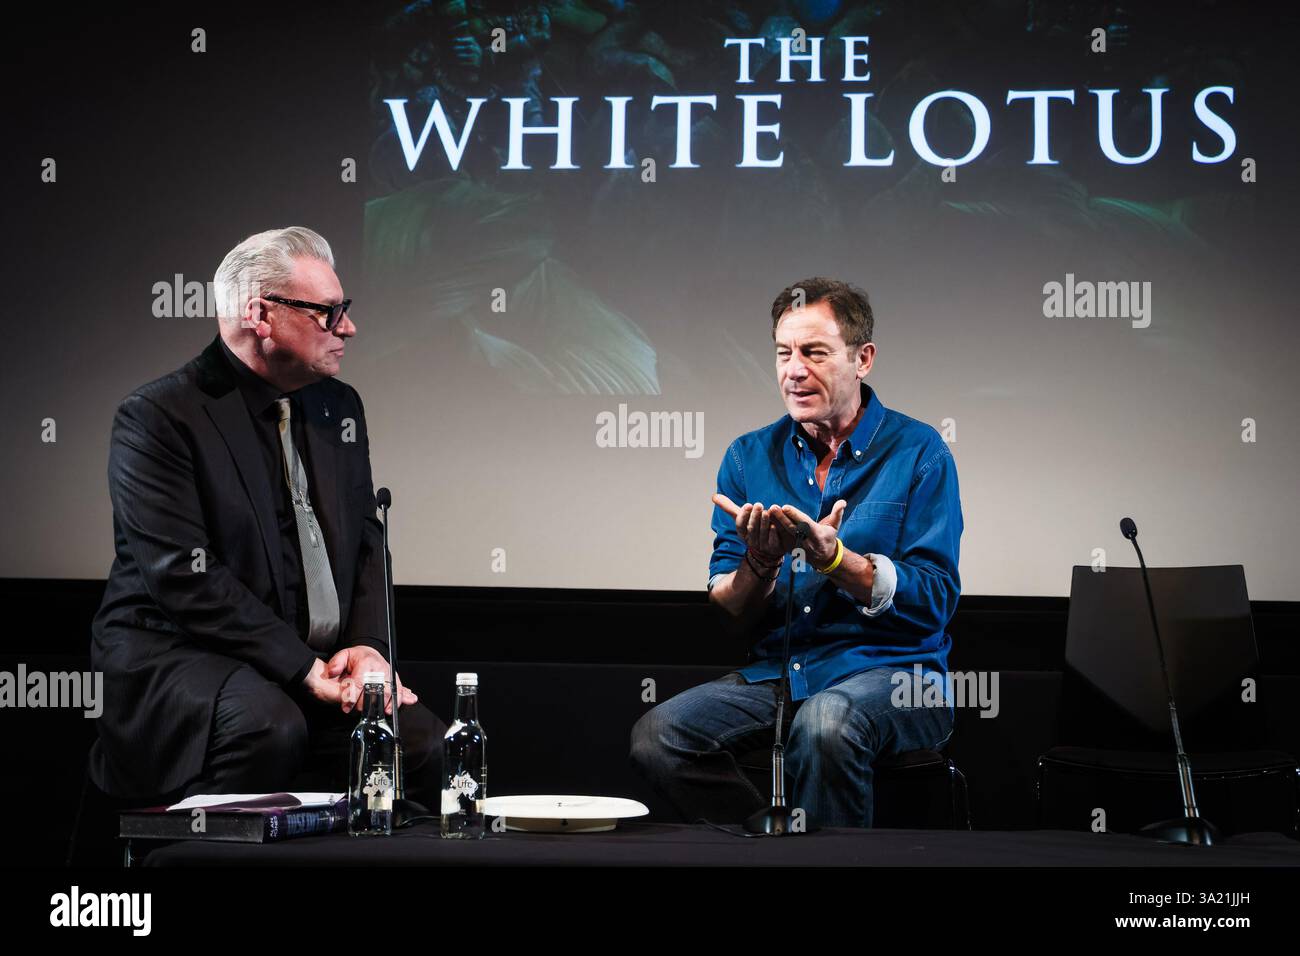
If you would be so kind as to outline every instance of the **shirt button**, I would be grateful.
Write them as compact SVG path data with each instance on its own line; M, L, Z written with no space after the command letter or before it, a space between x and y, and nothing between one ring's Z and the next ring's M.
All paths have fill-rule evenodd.
M793 666L793 670L797 671L801 669L801 665L798 663L794 663Z
M810 476L807 480L809 485L811 485L814 483L814 479Z
M859 451L855 451L854 455L856 456L854 457L860 458L863 452Z
M804 613L807 614L811 612L811 607L806 605L803 609Z

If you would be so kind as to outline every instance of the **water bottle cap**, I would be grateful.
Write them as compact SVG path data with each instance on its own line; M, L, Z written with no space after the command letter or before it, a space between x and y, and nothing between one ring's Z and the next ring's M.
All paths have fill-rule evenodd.
M476 672L459 672L456 676L456 686L477 686L478 681Z
M383 672L372 671L363 673L363 685L380 684L386 683L386 676Z

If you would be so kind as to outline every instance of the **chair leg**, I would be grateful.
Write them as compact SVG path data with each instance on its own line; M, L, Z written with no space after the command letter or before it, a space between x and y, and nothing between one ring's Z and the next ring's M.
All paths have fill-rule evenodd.
M1034 785L1035 795L1035 829L1043 829L1042 785L1042 776L1043 772L1041 756L1036 765L1036 769Z
M957 794L957 774L954 762L948 759L947 766L949 777L950 811L950 827L953 829L959 829L958 799Z
M72 867L78 865L81 833L84 822L86 805L90 783L88 767L82 781L83 782L77 808L68 842L64 863L65 867Z
M118 814L128 806L146 806L167 802L162 799L121 800L105 793L95 785L87 768L83 781L80 799L69 839L65 865L77 868L110 868L123 865L122 847L117 835Z
M969 798L966 780L964 776L951 759L947 762L950 778L950 795L952 808L951 825L953 829L963 829L968 831L972 829L969 808Z

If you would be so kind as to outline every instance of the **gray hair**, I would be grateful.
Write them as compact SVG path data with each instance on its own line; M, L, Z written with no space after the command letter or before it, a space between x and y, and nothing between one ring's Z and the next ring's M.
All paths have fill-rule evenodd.
M239 322L249 299L262 294L281 290L293 275L296 258L310 258L323 261L333 267L334 259L328 242L313 230L299 225L265 231L246 238L227 253L215 273L213 287L218 316L224 322Z

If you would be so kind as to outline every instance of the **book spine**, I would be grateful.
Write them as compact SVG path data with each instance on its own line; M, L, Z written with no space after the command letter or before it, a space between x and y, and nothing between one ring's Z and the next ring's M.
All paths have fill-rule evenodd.
M276 809L267 812L265 816L264 842L273 842L300 836L331 832L341 829L346 819L338 807L301 810Z

